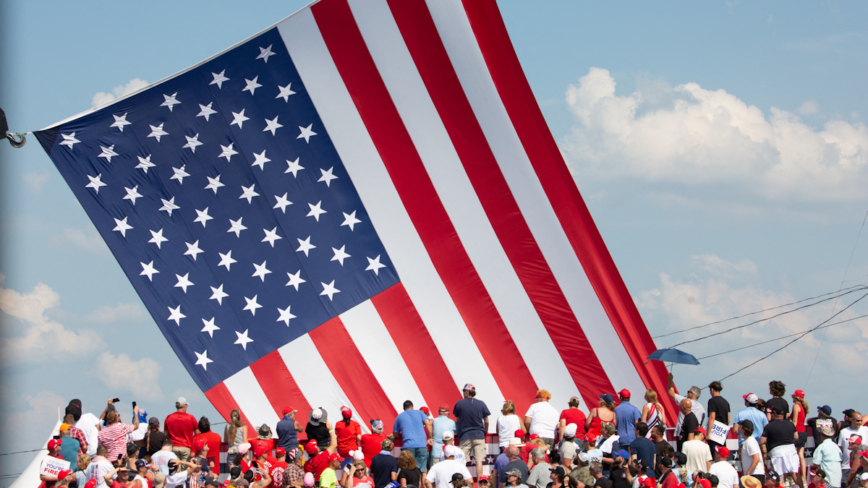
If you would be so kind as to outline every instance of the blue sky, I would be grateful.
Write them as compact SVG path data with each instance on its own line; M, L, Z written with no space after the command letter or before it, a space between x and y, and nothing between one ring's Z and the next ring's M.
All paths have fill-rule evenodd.
M839 289L867 207L868 128L867 4L848 2L673 2L666 4L554 2L501 2L501 11L529 82L623 277L653 336ZM179 394L189 397L193 414L218 417L184 371L90 222L34 137L20 151L0 143L1 252L0 257L3 362L0 366L0 426L6 451L38 447L54 421L56 409L75 396L97 414L109 395L137 401L152 413L164 417ZM0 102L14 131L37 130L82 111L141 82L155 82L204 59L269 26L305 5L301 2L152 2L144 3L35 1L2 5L3 58L0 73ZM807 391L810 405L831 404L836 413L865 401L849 384L845 371L859 372L868 367L868 322L856 321L827 330L810 337L768 361L724 382L724 395L737 407L744 392L765 393L772 378ZM839 300L710 341L691 344L687 350L701 356L811 328L850 302ZM776 343L705 361L697 368L675 367L681 388L705 384L772 350ZM868 235L863 235L853 255L844 286L865 282L868 271ZM21 472L28 457L0 456L0 474ZM860 303L840 316L848 319L868 312ZM677 336L657 341L661 347L675 343Z

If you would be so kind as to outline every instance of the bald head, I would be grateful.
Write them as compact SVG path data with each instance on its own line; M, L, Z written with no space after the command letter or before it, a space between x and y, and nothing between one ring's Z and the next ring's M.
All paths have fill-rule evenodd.
M508 459L513 460L517 459L519 456L519 450L517 446L508 446L505 451L505 455L506 454Z
M692 408L692 404L691 400L687 399L683 399L680 403L679 405L682 412L686 415L690 413L691 413Z

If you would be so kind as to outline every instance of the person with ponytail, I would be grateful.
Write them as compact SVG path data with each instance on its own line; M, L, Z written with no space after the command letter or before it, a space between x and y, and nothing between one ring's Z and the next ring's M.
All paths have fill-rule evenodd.
M809 410L809 406L805 399L805 392L800 389L792 393L793 407L790 415L790 419L795 426L798 434L798 440L794 443L798 452L800 461L800 468L802 479L807 479L807 466L804 453L807 439L807 433L805 420L806 414Z
M360 425L355 421L351 419L352 415L352 410L346 406L342 406L340 410L342 418L342 420L335 423L335 432L337 439L337 451L339 455L345 458L342 467L351 463L353 459L350 452L360 450L362 434Z
M224 436L224 441L228 446L228 454L233 455L238 453L238 446L245 443L247 438L247 425L242 421L240 411L237 409L233 409L230 414L230 418L225 429Z

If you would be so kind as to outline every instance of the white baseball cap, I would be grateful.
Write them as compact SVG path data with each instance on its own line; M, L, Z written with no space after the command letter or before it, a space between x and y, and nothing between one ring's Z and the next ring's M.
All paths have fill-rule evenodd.
M442 440L447 441L445 440L450 440L454 439L454 435L452 431L445 431L442 436Z
M577 430L577 425L573 423L567 424L564 430L564 435L567 437L575 437Z

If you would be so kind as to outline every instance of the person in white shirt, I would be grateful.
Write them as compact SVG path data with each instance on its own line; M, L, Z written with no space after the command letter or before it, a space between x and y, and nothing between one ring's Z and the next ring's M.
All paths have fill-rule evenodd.
M857 443L857 446L868 439L868 427L862 426L862 417L861 413L855 411L850 415L851 425L841 429L839 433L839 446L842 452L842 476L845 481L848 477L851 468L851 459L850 438L856 436L861 437L861 442Z
M461 463L455 460L456 456L460 453L460 449L452 445L444 446L444 455L441 461L430 468L425 476L424 483L426 488L452 488L451 480L454 474L458 473L464 476L465 481L471 479L472 477L465 463Z
M730 454L729 450L724 446L718 446L715 451L714 458L714 462L708 470L708 474L717 476L719 481L718 488L739 488L739 476L736 470L727 460Z
M694 438L683 443L681 452L688 458L685 466L689 476L698 471L707 472L713 460L708 445L701 440Z
M757 439L753 436L754 428L753 422L749 419L744 419L739 425L744 438L744 442L741 448L741 454L742 470L744 474L764 479L765 471L760 448Z
M83 413L79 419L75 424L75 427L79 429L84 433L86 441L88 445L87 454L92 457L96 454L98 443L98 439L100 420L93 413Z
M514 433L518 430L527 431L521 420L515 413L516 409L514 402L508 399L504 404L502 410L502 416L497 419L497 430L499 441L500 452L502 453L509 444L510 439L514 437Z
M167 438L163 444L162 449L153 454L151 458L153 464L159 471L161 473L167 476L169 475L169 462L172 460L178 460L177 456L173 451L173 444Z
M692 406L691 411L696 417L700 426L705 423L706 413L704 408L699 401L701 390L698 386L693 386L689 389L686 397L676 394L673 376L670 372L668 376L668 393L679 405L685 398L691 401ZM675 433L676 437L681 435L681 428L686 414L679 409L679 414L675 429Z
M97 484L97 488L106 488L105 475L114 469L114 466L105 457L108 453L108 448L104 445L99 445L95 452L96 455L92 459L85 472L85 477L89 480L95 480Z
M555 432L559 424L560 414L549 402L551 395L547 390L542 389L537 392L536 397L537 403L532 404L525 415L524 424L528 431L531 435L536 434L550 447L554 447Z

